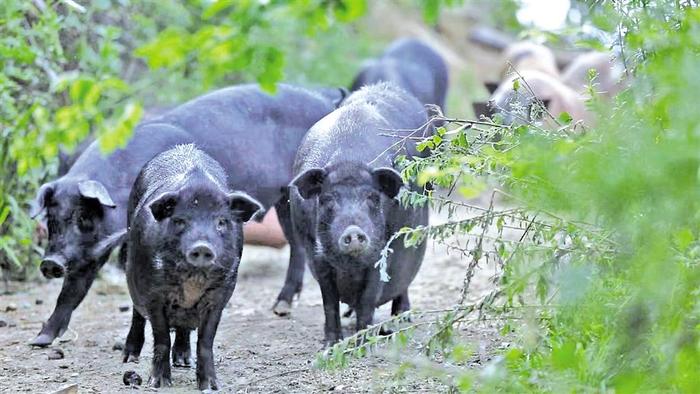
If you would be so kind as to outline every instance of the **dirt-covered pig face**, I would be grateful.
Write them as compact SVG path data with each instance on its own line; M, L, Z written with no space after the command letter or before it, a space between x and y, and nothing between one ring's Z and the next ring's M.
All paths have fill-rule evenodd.
M391 168L381 168L373 169L367 166L350 163L344 163L323 169L319 168L310 169L299 175L292 183L297 188L304 199L318 198L316 235L318 252L330 256L345 256L361 263L371 264L375 262L379 252L384 246L387 239L384 207L388 199L394 199L403 184L400 174Z
M46 278L56 278L64 276L68 272L77 271L85 267L94 265L95 261L105 258L104 253L94 254L95 247L114 230L105 224L105 218L113 213L116 206L105 187L98 181L91 180L77 181L61 179L44 185L40 188L35 204L35 215L45 212L48 231L48 245L39 269Z
M154 247L162 252L163 260L184 267L195 267L201 269L222 269L228 271L239 260L243 241L242 223L248 221L263 208L259 202L246 194L241 192L225 193L215 185L188 185L177 191L165 193L156 198L149 206L151 212L158 225L156 231L161 242Z

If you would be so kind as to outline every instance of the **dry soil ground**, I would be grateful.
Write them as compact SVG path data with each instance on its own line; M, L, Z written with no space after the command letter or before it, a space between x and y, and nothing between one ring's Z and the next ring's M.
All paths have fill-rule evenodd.
M446 389L433 379L413 376L399 386L394 386L389 378L396 371L396 364L388 354L378 354L352 362L346 369L330 371L316 369L313 364L321 347L323 314L320 292L314 279L307 273L304 289L291 317L282 319L271 312L271 306L283 280L288 250L277 250L261 247L246 247L236 290L224 314L215 342L216 365L222 392L261 392L300 393L323 392L436 392ZM62 387L76 384L79 392L132 392L122 382L123 372L134 369L144 380L148 378L152 343L149 330L140 363L122 364L119 351L112 350L115 343L123 341L128 330L131 312L120 312L120 306L129 305L129 298L122 273L115 268L105 270L81 306L75 311L69 329L61 339L47 349L33 349L26 344L39 331L42 321L48 317L60 288L60 280L41 283L11 283L9 294L0 296L0 318L10 324L0 329L0 392L52 392ZM458 300L467 262L431 243L421 270L410 291L413 309L431 310L449 307ZM466 338L477 351L472 365L478 367L500 342L494 327L481 323L461 328L460 335ZM161 392L192 392L196 389L195 370L174 368L174 386ZM470 299L489 290L488 278L493 270L485 268L478 272L472 284ZM375 320L388 319L389 311L387 305L376 312ZM60 348L66 356L62 359L49 361L49 354ZM433 222L443 220L439 215L434 215ZM349 318L344 325L352 328ZM17 310L5 312L8 306ZM192 346L197 341L193 335Z

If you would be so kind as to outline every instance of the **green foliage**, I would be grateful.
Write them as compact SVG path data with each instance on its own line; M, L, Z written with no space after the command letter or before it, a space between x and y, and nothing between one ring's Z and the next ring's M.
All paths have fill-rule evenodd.
M423 17L426 22L430 24L435 24L439 18L439 14L440 10L444 8L462 4L465 0L419 0L420 7L422 8Z
M88 10L34 2L8 0L0 8L2 19L0 26L0 65L4 71L0 78L0 130L3 142L0 148L0 165L5 169L0 177L0 209L3 219L0 225L0 266L26 264L32 250L32 236L33 224L27 216L25 203L31 196L41 180L51 171L60 146L71 149L89 134L94 133L108 136L114 146L124 142L142 113L139 100L130 99L131 89L118 73L122 65L120 36L122 31L116 27L86 24L87 21L98 17L104 10L94 6Z
M417 318L409 325L417 330L396 355L397 379L413 370L429 370L456 391L557 392L696 392L700 376L697 366L700 360L699 251L700 152L699 115L695 109L700 83L700 11L694 2L632 1L623 3L592 2L588 16L596 26L619 38L632 85L608 106L595 96L589 105L598 113L596 124L582 129L566 114L554 114L561 126L552 131L537 125L505 127L489 122L453 121L443 130L419 143L421 149L432 149L430 158L402 162L405 177L423 183L430 182L451 191L470 190L476 183L504 189L493 193L502 196L500 205L493 197L489 209L469 205L454 197L402 195L402 202L447 209L450 222L416 230L464 256L468 263L462 300L440 321L426 328L428 320ZM473 370L448 357L470 347L451 328L486 318L501 321L502 332L514 341L481 370ZM495 261L494 289L471 304L465 301L475 266ZM434 352L416 352L435 342L440 337ZM403 229L404 238L414 230Z
M300 46L312 45L304 37L312 37L316 40L333 28L336 21L351 22L365 13L367 5L365 0L316 0L312 1L300 0L266 2L260 1L239 1L223 0L214 2L194 2L189 4L190 20L197 20L197 24L170 25L150 41L138 48L134 54L144 59L152 70L165 69L169 79L188 79L188 85L196 87L199 93L225 82L256 81L266 90L274 92L276 83L284 79L286 58L296 56Z
M541 307L550 317L541 341L516 364L514 377L525 385L524 373L532 374L534 369L545 377L529 387L534 390L556 391L556 380L570 381L581 387L610 387L619 392L646 390L692 391L694 382L700 381L695 365L699 356L697 290L700 280L694 246L698 227L698 177L700 142L696 131L699 120L691 107L698 90L700 10L666 3L655 7L639 2L629 6L622 15L634 15L637 20L626 20L629 30L625 43L629 57L638 59L633 87L618 98L616 107L601 114L596 128L581 138L568 141L534 140L510 152L509 159L518 163L519 171L513 178L513 191L523 197L530 206L558 211L572 220L586 221L611 232L616 244L614 258L603 261L590 257L581 262L588 270L587 286L572 305L565 305L560 301ZM539 357L540 364L532 367L525 359L526 355ZM565 378L555 378L558 369L569 371Z

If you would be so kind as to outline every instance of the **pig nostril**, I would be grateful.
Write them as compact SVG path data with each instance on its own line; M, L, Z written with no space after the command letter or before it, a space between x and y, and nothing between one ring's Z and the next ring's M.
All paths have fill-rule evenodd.
M200 242L193 247L187 254L187 259L189 263L196 265L211 263L215 260L216 256L215 252L206 244Z
M362 234L358 234L357 238L360 243L365 243L366 241L366 236Z
M350 235L348 235L343 238L343 242L347 245L351 244L352 240L352 236Z
M65 268L59 263L52 259L43 260L40 266L40 269L43 275L48 278L59 278L63 276L65 272Z

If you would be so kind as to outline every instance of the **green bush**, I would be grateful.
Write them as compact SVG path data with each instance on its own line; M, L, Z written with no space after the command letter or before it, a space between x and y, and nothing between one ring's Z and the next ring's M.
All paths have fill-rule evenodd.
M462 254L468 264L463 295L467 293L474 269L488 260L496 263L495 289L472 305L463 298L453 310L436 320L417 311L413 327L427 330L427 335L409 342L405 337L410 327L384 339L400 346L398 378L412 368L439 378L457 391L556 392L696 392L700 378L700 304L699 236L700 166L700 113L695 109L700 89L700 12L695 1L630 1L623 4L600 2L588 5L587 21L615 37L630 76L630 87L607 106L599 97L589 103L598 116L594 127L569 124L570 116L558 116L559 130L546 130L534 124L508 128L489 121L458 120L419 145L433 150L430 158L405 163L404 175L421 183L428 181L471 198L487 187L497 187L491 207L473 207L458 198L404 194L403 201L409 204L431 204L437 209L448 209L452 221L426 228L403 230L409 244L428 236ZM455 334L457 325L475 323L485 318L498 320L509 345L478 371L467 368L471 347ZM343 365L348 355L362 355L382 341L358 341L353 336L321 357L321 366ZM362 335L374 335L372 328Z

